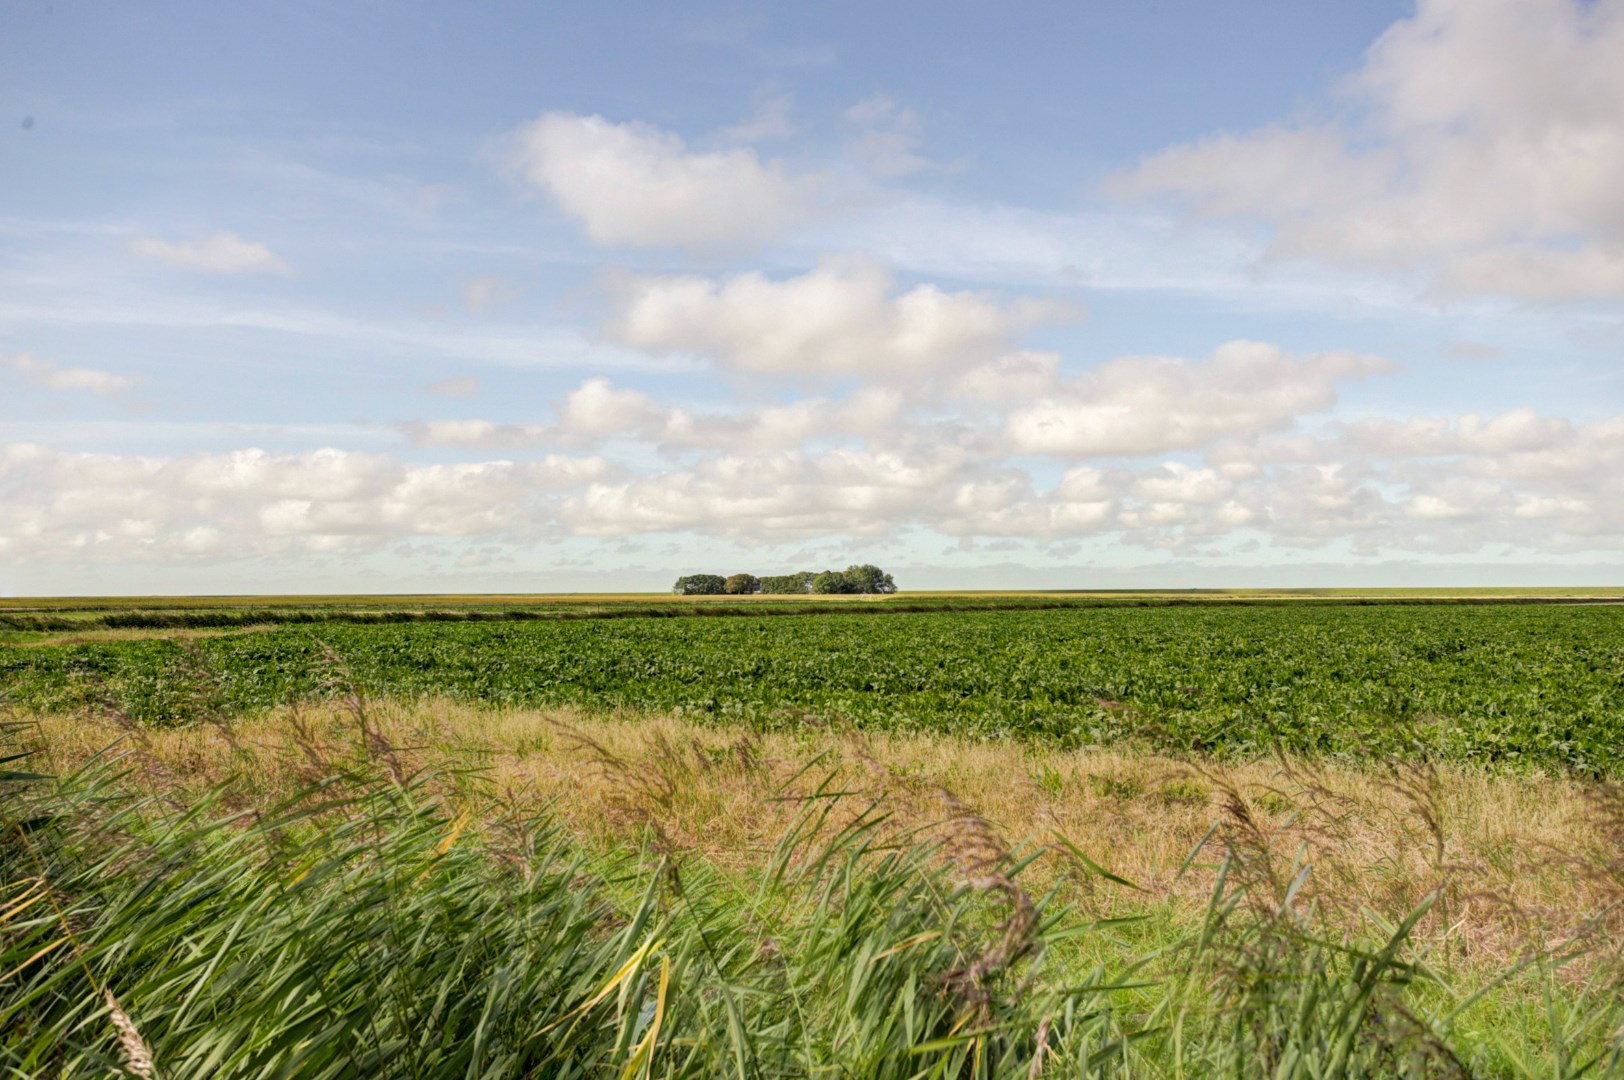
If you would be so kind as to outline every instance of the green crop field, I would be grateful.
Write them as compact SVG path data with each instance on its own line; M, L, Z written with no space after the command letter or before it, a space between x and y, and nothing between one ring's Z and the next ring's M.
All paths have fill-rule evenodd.
M873 729L1043 740L1065 746L1135 741L1161 748L1231 754L1261 754L1276 745L1299 753L1371 756L1425 752L1447 760L1538 765L1592 775L1624 775L1624 607L1542 605L1380 606L1318 605L909 611L869 607L870 617L638 617L519 621L290 624L257 632L188 640L108 641L0 649L0 683L14 703L35 710L62 709L108 694L143 722L174 723L195 706L197 673L206 669L232 712L251 712L317 694L325 681L324 646L332 649L371 693L411 698L439 696L500 705L572 705L603 710L659 711L767 726L842 721Z

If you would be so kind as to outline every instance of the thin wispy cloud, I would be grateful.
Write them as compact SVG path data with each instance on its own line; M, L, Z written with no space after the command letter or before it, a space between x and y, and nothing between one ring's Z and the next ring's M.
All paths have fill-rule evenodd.
M432 394L449 397L468 397L477 393L480 387L480 380L473 376L458 376L435 381L426 385L425 390Z
M24 353L0 358L0 365L20 375L29 384L52 390L87 392L98 396L107 397L123 393L136 385L135 378L99 369L61 365L55 362Z
M501 305L509 303L522 297L526 290L524 284L496 275L484 275L467 280L463 287L464 304L471 313L483 313Z
M291 274L291 267L262 243L248 241L229 231L217 231L192 240L167 240L151 237L141 237L131 241L131 250L142 257L212 274L233 275L260 273Z
M851 143L856 156L872 174L883 179L902 177L930 167L932 163L921 152L923 145L920 121L914 111L883 95L876 95L859 102L846 110L843 117L860 132Z
M757 88L752 95L752 110L743 120L722 130L721 138L727 142L750 143L787 140L798 132L792 117L793 96L777 87Z

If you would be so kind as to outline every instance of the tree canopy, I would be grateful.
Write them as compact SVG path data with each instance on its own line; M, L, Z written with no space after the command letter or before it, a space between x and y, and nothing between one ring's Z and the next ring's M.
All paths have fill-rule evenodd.
M892 576L877 566L870 564L850 565L841 575L849 587L846 591L863 594L892 594L898 591Z
M724 592L731 595L753 594L761 590L761 581L753 575L746 573L738 573L730 576L724 581Z
M672 587L673 593L680 595L719 595L724 593L727 580L716 574L696 574L680 577Z
M763 576L760 580L760 591L765 594L805 594L810 592L812 579L814 575L812 571L802 571L791 574Z
M746 595L756 593L777 595L850 594L889 595L898 590L891 575L873 564L853 564L843 571L827 570L821 572L801 571L789 574L757 577L748 573L737 573L725 578L719 575L705 574L688 575L678 579L672 591L679 595Z

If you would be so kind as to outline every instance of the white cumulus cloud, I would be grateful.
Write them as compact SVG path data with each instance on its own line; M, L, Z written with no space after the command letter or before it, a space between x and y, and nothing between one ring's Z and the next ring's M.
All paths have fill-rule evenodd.
M890 387L863 387L838 400L816 397L801 398L785 404L700 412L657 402L644 392L616 387L607 379L594 376L575 388L555 408L556 418L550 423L523 424L497 423L480 419L446 419L408 422L400 427L415 445L486 449L538 446L587 446L613 439L630 439L657 445L667 451L699 450L738 452L795 449L809 441L844 436L875 438L899 428L906 401L900 392Z
M607 336L622 344L658 353L695 353L712 357L731 370L810 377L856 375L878 378L915 375L989 362L1010 349L1010 337L1037 322L1063 314L1056 306L1030 301L1007 303L981 292L949 292L929 284L901 291L889 271L858 258L828 258L806 274L778 281L754 271L719 280L700 276L627 276L613 282L610 291L615 310L606 328Z
M825 185L815 176L791 174L780 162L765 162L751 149L693 150L679 136L639 122L616 123L601 117L550 111L519 130L512 138L512 166L523 180L547 194L569 215L581 223L592 240L601 244L677 248L700 251L732 250L759 246L794 227L814 214Z
M1045 396L1012 409L1005 422L1005 436L1017 451L1069 457L1148 454L1200 447L1228 435L1285 428L1301 414L1326 410L1335 403L1337 383L1393 369L1389 361L1344 351L1296 357L1268 343L1237 341L1222 345L1204 362L1162 357L1124 357L1107 362Z
M464 536L534 532L548 521L548 500L554 493L612 475L613 469L601 459L552 456L529 462L492 461L464 464L409 465L386 455L330 449L288 455L255 449L177 456L71 453L30 443L0 447L0 557L21 560L46 557L178 557L217 547L238 556L258 553L366 549L413 536Z
M1047 478L988 442L870 436L848 446L754 446L749 421L768 422L764 411L733 417L734 444L712 437L690 461L617 465L602 457L548 453L535 459L417 465L389 455L328 449L293 455L255 450L170 456L72 453L28 443L0 447L0 563L148 559L378 551L414 538L463 537L505 542L668 533L770 544L820 539L844 543L918 533L968 540L1010 538L1040 543L1109 535L1126 548L1194 552L1221 539L1303 549L1347 544L1358 556L1516 551L1543 556L1624 550L1624 416L1586 425L1535 417L1395 419L1393 430L1420 433L1412 447L1398 437L1378 446L1370 430L1341 426L1226 442L1197 461L1188 455L1075 463ZM604 386L587 395L610 413L644 407ZM489 438L491 429L471 425L464 435ZM671 426L668 414L632 420ZM858 407L848 401L816 406L835 411Z
M1253 217L1275 227L1275 252L1382 267L1417 267L1434 272L1442 291L1506 294L1530 299L1624 298L1624 2L1616 0L1422 0L1415 15L1391 26L1372 47L1345 88L1358 112L1353 121L1275 125L1244 134L1222 134L1157 153L1111 185L1123 194L1175 196L1205 213Z

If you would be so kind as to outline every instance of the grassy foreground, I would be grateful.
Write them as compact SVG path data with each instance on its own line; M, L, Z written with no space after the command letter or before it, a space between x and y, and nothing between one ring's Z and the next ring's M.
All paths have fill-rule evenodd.
M53 779L0 782L0 1058L14 1076L960 1076L1241 1077L1624 1076L1624 970L1618 953L1624 897L1624 795L1607 783L1419 764L1378 771L1287 761L1244 764L810 726L765 735L661 716L622 721L556 711L480 710L449 702L372 703L348 702L233 721L202 703L188 726L153 731L120 715L46 715L11 733Z

